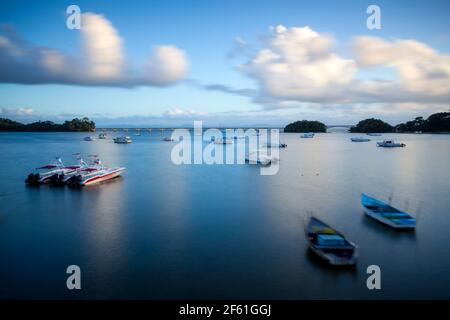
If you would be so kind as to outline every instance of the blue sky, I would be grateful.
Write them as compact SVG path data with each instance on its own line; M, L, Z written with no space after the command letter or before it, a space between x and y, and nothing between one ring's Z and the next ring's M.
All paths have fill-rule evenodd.
M0 115L30 121L39 118L64 119L76 115L86 115L104 123L156 124L187 123L193 118L200 118L213 125L218 123L231 125L250 124L282 125L298 118L316 119L331 123L351 123L370 116L382 117L393 123L408 119L419 114L428 115L434 112L449 109L448 94L438 92L431 97L426 87L420 87L427 79L411 79L408 74L401 84L396 83L397 72L404 64L391 54L378 65L362 66L349 47L355 36L379 37L393 46L385 50L408 50L406 42L395 43L399 40L414 40L417 48L421 43L432 49L436 54L424 56L430 59L429 64L440 65L435 73L447 72L450 47L450 1L255 1L126 1L57 1L1 1L0 6L0 24L14 29L14 34L34 48L50 48L70 57L81 56L80 31L67 29L65 11L68 5L77 4L82 11L100 15L111 24L122 41L123 56L128 66L139 70L158 46L170 46L182 51L189 67L180 79L163 85L141 84L131 87L112 86L102 83L98 85L81 81L38 80L32 84L14 77L14 68L4 68L0 86ZM280 78L280 82L293 77L299 79L291 91L277 90L270 81L272 66L252 63L260 50L269 49L275 52L280 48L267 46L267 38L285 37L290 41L299 40L306 31L292 32L290 28L300 28L308 26L319 36L333 38L332 46L326 54L337 54L342 60L356 60L357 67L348 66L341 71L352 70L357 81L392 80L392 92L405 89L403 96L407 97L411 86L417 87L410 98L383 97L380 93L372 93L372 83L360 84L363 88L351 99L344 99L350 82L343 86L336 76L326 81L330 86L312 86L302 81L304 74L288 73ZM381 9L382 29L369 31L366 26L366 7L376 3ZM225 90L211 90L210 84L237 90L250 90L250 95L233 93ZM420 69L421 52L418 48L410 67ZM268 28L280 25L288 29L274 34ZM320 99L336 87L341 88L330 99ZM302 73L305 63L298 67L288 60L287 65ZM236 50L236 38L243 40L244 50ZM4 55L4 65L13 65L8 55ZM311 62L321 58L308 55ZM239 65L250 66L244 72ZM369 46L376 41L368 39Z

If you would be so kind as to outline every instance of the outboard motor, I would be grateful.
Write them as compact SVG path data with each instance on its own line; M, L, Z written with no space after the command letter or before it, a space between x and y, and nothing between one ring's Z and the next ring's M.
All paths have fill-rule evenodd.
M75 175L71 177L67 182L68 185L71 186L80 186L81 180L82 180L82 176L80 175Z
M40 175L39 173L33 174L35 173L30 173L25 181L26 184L30 186L35 186L39 185Z

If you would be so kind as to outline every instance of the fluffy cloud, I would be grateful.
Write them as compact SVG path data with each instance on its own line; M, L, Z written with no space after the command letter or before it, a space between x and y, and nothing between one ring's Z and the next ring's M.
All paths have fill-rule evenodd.
M123 42L118 33L111 23L103 16L90 13L86 13L82 15L82 22L81 31L83 48L87 65L89 66L89 76L98 79L116 77L122 75L124 64L124 58L122 46Z
M374 37L355 37L352 41L350 57L345 58L333 51L333 39L328 35L319 33L308 27L296 28L287 28L283 26L277 26L265 41L263 47L250 57L247 62L237 67L244 74L256 80L260 93L253 99L267 109L289 107L306 103L319 103L323 106L340 104L346 106L353 104L390 103L406 107L412 103L420 103L441 109L450 102L450 55L441 54L424 44L414 40L402 40L388 41ZM394 71L395 79L380 79L376 67L387 68ZM365 78L358 77L360 70L373 75Z
M263 94L280 99L287 99L313 101L338 98L339 94L351 83L356 69L356 63L352 60L343 58L331 51L332 40L329 36L319 34L308 27L288 29L282 26L277 26L273 31L273 35L267 39L265 48L261 49L251 60L240 68L245 74L257 80L260 85Z
M187 58L184 52L174 46L155 46L146 67L145 63L139 70L132 70L127 63L124 55L123 40L110 21L101 15L90 13L83 13L81 21L81 56L73 57L54 49L34 46L21 39L9 28L3 28L0 32L0 82L7 83L39 84L46 83L53 83L95 86L112 86L129 87L142 85L153 86L166 86L181 80L186 76L188 65Z
M386 41L382 39L374 37L356 37L353 42L353 50L356 55L356 60L361 67L382 66L392 68L396 73L398 77L396 80L388 82L366 82L361 84L360 89L374 95L391 97L393 100L397 95L402 101L446 102L450 102L450 55L439 54L436 51L424 44L413 40L404 40Z
M151 82L157 85L166 85L174 82L184 77L187 73L188 65L184 52L176 47L172 46L160 46L155 49L148 62L148 72Z

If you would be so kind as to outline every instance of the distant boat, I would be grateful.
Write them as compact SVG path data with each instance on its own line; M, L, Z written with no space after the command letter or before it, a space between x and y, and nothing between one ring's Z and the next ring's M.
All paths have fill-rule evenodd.
M169 137L165 137L163 140L163 141L170 142L175 141L173 138Z
M367 142L371 141L371 139L362 137L352 137L351 140L353 142Z
M249 152L245 157L245 159L246 163L253 164L257 164L265 166L269 165L273 162L279 160L261 151L255 151L253 152Z
M381 136L381 134L379 133L367 133L367 135L372 136Z
M132 143L132 139L128 136L124 136L122 137L117 137L113 139L114 142L120 144L127 144Z
M305 232L309 242L309 248L320 257L332 265L343 266L350 266L355 264L357 259L357 252L356 245L348 240L340 233L331 227L315 217L311 217Z
M265 146L268 148L286 148L287 146L287 144L285 143L267 143Z
M407 145L403 143L397 143L392 140L385 140L381 142L377 142L377 146L382 147L389 147L387 148L394 147L404 147Z
M94 137L88 136L84 138L84 141L95 141L96 139Z
M299 137L303 138L313 138L315 134L311 132L307 133L302 133L304 134Z
M107 138L107 134L103 132L104 133L100 133L98 137L100 139L106 139Z
M410 215L395 208L381 201L371 197L363 193L361 196L361 203L364 209L366 215L384 224L396 229L414 229L416 225L416 219Z

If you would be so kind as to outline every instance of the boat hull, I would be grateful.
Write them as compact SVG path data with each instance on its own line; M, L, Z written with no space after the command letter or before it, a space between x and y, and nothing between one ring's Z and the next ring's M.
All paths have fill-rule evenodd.
M313 252L319 257L331 265L336 266L353 266L356 264L357 260L357 253L355 252L351 258L340 258L331 254L327 254L322 250L311 244L310 243L309 249Z
M120 169L113 170L109 172L106 172L103 174L88 178L85 179L80 182L80 186L87 186L95 184L109 180L113 179L121 175L121 173L126 169L124 168L118 168Z
M366 208L364 208L365 215L383 224L395 229L408 229L410 230L415 229L415 224L413 225L402 225L396 224L390 220L385 218Z

